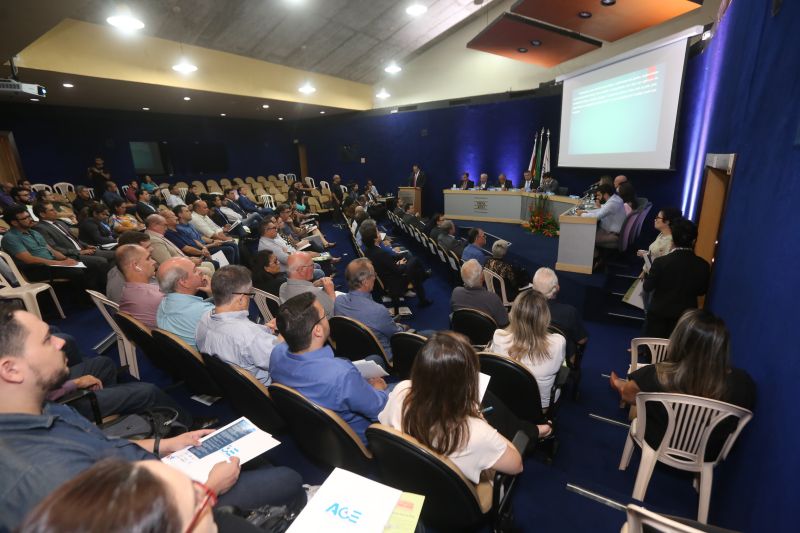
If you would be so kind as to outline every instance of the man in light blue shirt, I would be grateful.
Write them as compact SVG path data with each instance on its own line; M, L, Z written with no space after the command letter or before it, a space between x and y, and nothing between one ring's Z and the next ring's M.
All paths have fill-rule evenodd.
M345 277L351 292L337 296L335 301L334 312L335 316L344 316L357 320L369 328L381 344L388 359L393 359L390 344L390 338L393 334L407 329L394 321L387 308L372 299L372 292L376 278L374 268L370 260L366 258L359 258L353 260L349 263L345 272Z
M598 189L598 193L601 205L599 209L589 211L579 210L575 212L581 216L597 218L599 222L596 235L595 244L601 247L615 247L619 240L619 235L625 222L627 216L625 212L624 203L621 197L617 195L613 186L608 184L601 184Z
M479 228L472 228L468 233L468 244L464 249L461 256L462 261L466 262L472 259L477 260L483 268L488 258L482 249L486 244L486 236L484 231Z
M197 348L200 352L216 356L249 372L265 386L271 384L270 370L270 358L273 350L280 341L268 326L259 325L249 320L249 304L253 293L251 274L247 268L237 265L228 265L216 271L210 283L215 304L214 309L201 318L196 331Z
M350 360L336 358L330 346L326 345L330 332L328 317L320 304L312 293L302 293L288 300L280 306L276 319L278 329L282 334L286 342L275 347L270 358L269 372L275 382L294 388L307 399L323 407L333 410L366 442L364 432L371 423L377 421L377 417L384 407L388 399L387 386L382 378L365 379Z
M214 304L194 295L199 291L210 292L210 281L206 275L202 273L192 261L186 257L173 257L160 265L157 275L161 291L166 295L161 301L158 308L156 318L158 327L175 334L192 347L196 349L196 328L203 315L213 310Z

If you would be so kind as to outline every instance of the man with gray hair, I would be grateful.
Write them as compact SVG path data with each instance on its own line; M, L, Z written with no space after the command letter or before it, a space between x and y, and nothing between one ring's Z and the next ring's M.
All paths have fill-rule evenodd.
M196 295L199 290L208 294L210 290L210 277L199 270L196 264L186 257L174 257L161 264L158 269L157 275L161 292L165 294L158 308L156 316L158 327L176 335L192 347L196 349L196 331L200 318L214 308L214 304Z
M450 220L445 220L440 227L441 228L440 233L437 239L437 243L446 251L452 251L460 258L466 245L465 241L455 236L456 231L455 224Z
M149 327L157 327L156 320L156 312L163 296L158 286L148 283L156 271L156 263L151 256L151 250L135 244L120 246L116 251L117 265L125 278L119 305L119 310L130 315Z
M371 330L382 346L388 358L392 359L390 337L395 333L409 329L393 321L388 308L372 300L372 291L375 283L376 275L371 261L366 258L358 258L351 261L348 265L345 272L345 278L348 284L349 292L336 297L334 309L334 315L348 317L358 321Z
M535 272L532 282L533 289L546 296L551 314L551 323L565 333L568 343L568 354L571 358L575 352L576 345L585 345L588 341L588 334L582 322L580 314L576 308L570 305L555 301L560 288L556 273L550 268L542 267Z
M311 292L315 295L328 316L333 316L334 310L334 301L336 297L333 280L327 276L313 282L314 266L311 255L305 252L298 252L289 256L287 260L287 281L279 288L279 296L282 303L299 294L306 292Z
M211 288L215 305L213 311L202 316L196 330L197 347L200 352L210 354L250 372L253 376L267 387L271 382L269 371L270 356L274 347L280 342L270 327L256 324L249 319L250 298L254 295L250 270L242 266L230 265L217 270L211 281Z
M471 259L464 263L461 268L461 275L464 286L454 288L451 298L451 312L460 309L474 309L485 313L492 317L500 328L508 327L509 321L508 313L499 296L486 290L484 283L483 268L477 260Z

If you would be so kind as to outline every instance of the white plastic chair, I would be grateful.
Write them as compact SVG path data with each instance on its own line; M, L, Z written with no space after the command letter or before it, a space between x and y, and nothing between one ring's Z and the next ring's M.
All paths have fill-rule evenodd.
M296 174L292 173L287 173L286 176L287 182L291 182L296 181L297 177Z
M326 192L326 194L330 196L331 194L330 190L330 186L328 182L323 180L320 180L319 185L320 183L321 190L327 191Z
M742 429L752 419L752 411L720 401L694 396L671 393L639 393L636 397L637 417L631 425L619 466L619 470L625 470L629 464L635 443L641 447L642 454L633 492L633 498L643 501L654 468L657 461L681 470L700 473L699 491L698 522L707 523L714 467L726 457ZM658 449L651 448L644 438L647 420L647 402L661 403L667 414L667 427ZM709 438L716 427L729 416L738 418L737 427L726 439L717 457L713 461L705 462L706 449Z
M66 198L69 192L75 193L75 187L71 183L65 182L59 182L53 185L54 190L59 194Z
M314 188L316 188L316 183L313 177L305 177L304 180L305 184L309 187Z
M484 268L483 271L486 287L489 292L496 293L494 280L498 282L500 290L499 296L500 296L502 302L505 307L509 307L513 304L508 301L504 278L488 268Z
M31 187L32 190L38 192L44 190L45 190L52 193L53 192L53 188L49 185L45 184L32 184Z
M0 259L6 263L13 274L16 278L19 286L15 287L0 273L0 298L9 299L21 299L27 311L35 315L41 319L42 317L37 298L38 294L45 291L49 291L51 297L62 319L66 317L53 288L50 284L42 282L28 282L20 272L10 255L0 250Z
M282 173L279 173L277 176L279 180L284 181L282 182L287 182L287 178L286 174Z
M97 291L87 289L86 291L116 335L120 362L122 366L128 365L129 374L137 379L139 378L138 363L135 346L125 335L113 318L112 314L116 314L119 309L118 305Z
M350 193L349 192L349 189L345 186L344 185L340 185L342 191L346 194Z
M160 188L159 190L165 201L169 200L170 194L169 190L166 188Z
M90 187L90 188L87 189L89 193L90 197L90 198L94 199L95 198L95 194L94 189Z
M184 201L188 192L188 188L184 187L181 187L178 189L179 193L179 194Z
M644 533L644 526L648 526L648 531L655 531L659 533L704 533L700 530L650 511L640 506L631 504L626 507L627 515L627 522L623 526L620 533Z
M641 337L632 339L630 348L631 356L631 363L627 374L629 374L635 371L640 367L649 364L655 364L666 360L669 344L669 339ZM645 346L650 355L650 363L641 363L638 361L639 349L641 346Z
M263 194L259 196L260 201L267 207L268 207L273 210L277 209L276 208L276 204L273 196L269 194Z
M267 300L271 300L280 305L280 299L273 295L267 292L253 287L254 294L254 300L259 311L263 319L265 324L271 321L274 317L270 311Z
M123 185L119 188L121 188L122 192L123 195L127 194L127 192L130 186L128 185Z

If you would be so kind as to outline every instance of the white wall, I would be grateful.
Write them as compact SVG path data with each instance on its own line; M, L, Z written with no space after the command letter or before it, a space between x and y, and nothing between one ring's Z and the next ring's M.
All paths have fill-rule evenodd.
M418 103L513 91L536 89L541 82L549 81L560 75L614 56L620 53L667 36L697 24L707 24L715 19L720 0L706 0L700 9L657 26L612 43L607 43L601 48L552 68L545 68L495 55L466 48L467 43L497 17L513 5L514 0L505 0L483 9L480 15L405 64L400 63L403 72L393 75L386 74L383 80L374 86L375 94L383 87L392 95L386 99L375 99L374 108L393 107Z

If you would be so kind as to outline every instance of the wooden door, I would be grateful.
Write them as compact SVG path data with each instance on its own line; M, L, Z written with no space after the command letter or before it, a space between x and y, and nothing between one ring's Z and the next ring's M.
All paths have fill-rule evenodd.
M307 155L307 149L305 144L297 144L298 156L300 173L297 179L302 181L306 176L309 176L308 170Z
M695 253L707 261L712 267L712 280L714 263L720 243L720 238L727 199L732 182L735 154L708 154L703 181L702 195L697 222L698 226L698 236L695 247ZM702 308L704 298L700 304Z
M0 182L15 185L25 179L20 159L12 132L8 131L0 131Z

